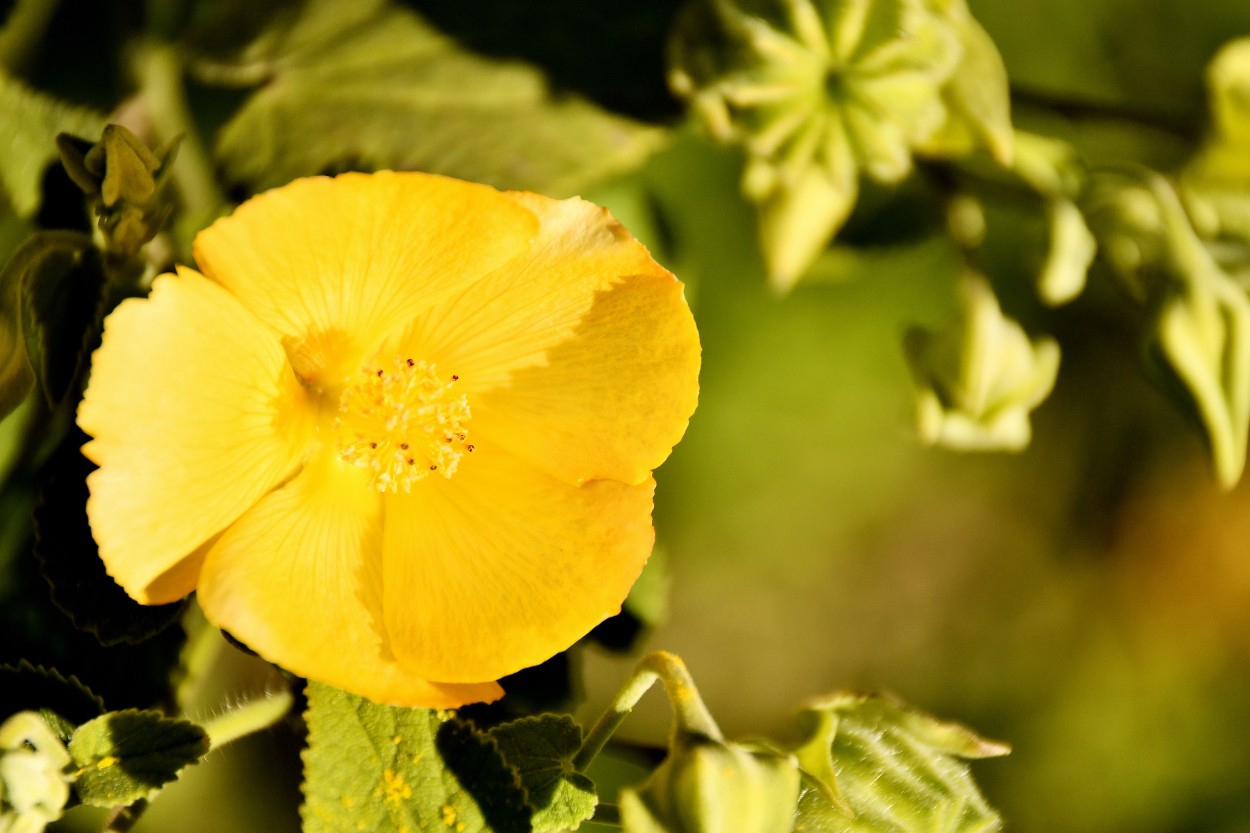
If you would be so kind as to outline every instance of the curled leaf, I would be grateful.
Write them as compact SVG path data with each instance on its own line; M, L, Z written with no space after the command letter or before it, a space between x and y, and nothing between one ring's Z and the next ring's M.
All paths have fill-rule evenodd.
M1007 755L1008 746L983 739L959 724L942 721L887 697L839 693L810 704L798 717L807 738L795 751L805 770L794 830L828 833L983 833L1002 828L998 815L984 800L963 760Z

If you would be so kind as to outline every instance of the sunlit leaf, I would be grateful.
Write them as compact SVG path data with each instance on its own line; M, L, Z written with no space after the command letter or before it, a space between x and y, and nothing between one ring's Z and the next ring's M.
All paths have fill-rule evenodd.
M309 0L297 15L283 17L251 46L243 60L268 67L268 80L224 127L216 149L229 178L260 191L300 176L352 168L420 169L511 188L565 195L596 179L634 166L656 147L663 132L608 113L579 98L554 94L539 71L521 63L490 60L470 53L429 26L413 12L383 0L347 4L331 0Z
M999 815L987 805L963 760L1005 755L1009 747L983 739L961 725L941 721L885 697L850 694L837 694L808 706L799 717L809 737L796 751L805 769L795 827L796 833L984 833L1001 829Z
M304 755L305 772L303 817L305 833L357 833L362 829L382 833L429 831L468 833L528 831L530 814L517 773L504 761L493 741L445 712L382 706L319 683L309 683L308 747Z
M128 710L107 713L77 728L69 744L69 750L76 767L74 791L83 803L103 807L128 804L150 795L177 777L180 769L195 763L208 751L209 742L204 730L191 722L166 717L155 711Z
M0 132L0 182L18 216L28 218L35 214L41 203L40 186L46 168L58 158L55 140L58 133L67 132L83 135L98 135L105 121L102 116L88 109L68 104L30 89L0 71L0 123L6 127Z

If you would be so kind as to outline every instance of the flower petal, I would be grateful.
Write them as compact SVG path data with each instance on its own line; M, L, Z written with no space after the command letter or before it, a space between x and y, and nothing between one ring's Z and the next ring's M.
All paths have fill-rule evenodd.
M381 498L366 482L363 471L325 454L287 484L265 497L224 534L206 556L198 598L209 620L234 635L265 658L301 676L316 679L384 704L445 708L498 698L503 692L496 683L445 684L428 681L401 667L387 647L381 618Z
M452 478L429 477L410 493L387 496L383 551L383 611L392 651L413 673L454 682L499 677L540 662L571 645L602 620L616 613L650 554L655 536L650 521L654 480L632 485L600 480L575 487L530 466L494 446L482 442Z
M657 263L605 210L581 200L556 201L530 194L509 194L542 218L542 229L531 253L506 265L465 292L421 316L405 334L396 352L433 361L443 371L459 375L458 390L466 394L474 415L469 429L475 437L492 439L522 458L571 483L603 478L638 484L665 459L682 434L696 403L700 357L698 335L680 283Z
M303 179L254 197L195 237L194 254L205 274L227 287L264 322L282 335L298 372L312 381L320 374L338 377L355 370L383 336L409 322L419 311L441 297L460 290L525 249L538 227L534 215L493 188L429 174L383 172Z
M309 435L303 416L303 393L275 336L219 286L190 270L156 278L150 298L126 300L107 319L101 347L94 354L90 383L78 411L78 425L93 437L82 452L101 467L87 478L91 493L87 509L94 537L110 574L134 599L151 604L170 602L194 590L195 570L178 567L200 545L238 517L298 466Z

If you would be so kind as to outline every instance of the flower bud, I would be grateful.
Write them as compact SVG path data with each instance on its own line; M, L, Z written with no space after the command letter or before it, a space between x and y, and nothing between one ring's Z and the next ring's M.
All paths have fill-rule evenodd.
M1060 355L1058 344L1048 337L1031 341L1018 323L1003 314L988 283L977 275L963 281L960 314L940 333L915 328L907 334L904 346L917 391L917 426L921 441L960 450L1022 450L1031 439L1029 413L1049 395L1057 375Z
M70 780L65 771L72 760L64 745L44 720L36 712L18 712L0 724L0 833L37 833L61 816L70 794Z
M796 759L790 755L697 737L679 743L641 789L623 789L620 800L623 826L628 833L776 833L792 829L801 776Z

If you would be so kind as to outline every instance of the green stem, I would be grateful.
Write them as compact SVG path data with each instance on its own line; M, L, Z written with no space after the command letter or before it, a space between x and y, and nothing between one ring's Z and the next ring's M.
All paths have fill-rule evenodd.
M1044 90L1025 88L1014 84L1011 89L1011 102L1014 108L1029 108L1049 111L1073 120L1082 120L1120 122L1156 130L1170 135L1186 142L1194 141L1198 130L1193 126L1172 115L1159 112L1154 112L1115 102L1072 98Z
M260 731L274 725L287 714L293 703L293 696L288 688L270 694L242 704L203 724L211 743L211 748L215 749L247 735Z
M152 40L142 40L135 46L132 65L160 142L166 145L178 136L182 138L171 174L180 193L186 213L200 222L207 223L226 205L226 200L215 179L212 162L204 144L195 128L186 99L183 82L184 68L180 55L174 46Z
M39 48L41 40L59 5L58 0L19 0L3 23L3 29L0 33L0 69L11 74L20 72Z
M686 667L679 657L667 652L657 651L646 656L638 663L630 677L604 713L587 734L572 763L575 771L584 772L639 701L658 679L662 682L673 709L675 723L674 734L679 737L683 735L701 735L714 740L722 740L723 736L699 695Z

